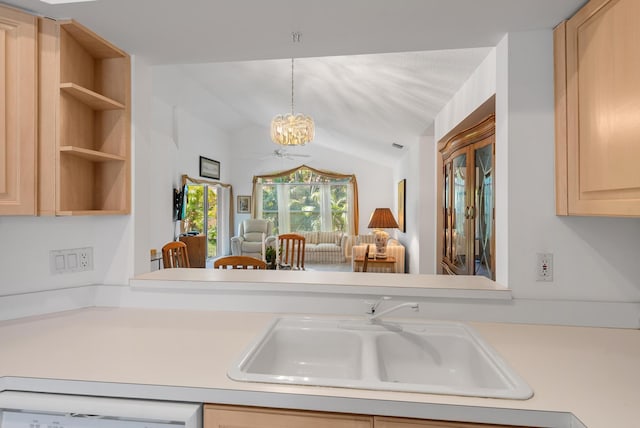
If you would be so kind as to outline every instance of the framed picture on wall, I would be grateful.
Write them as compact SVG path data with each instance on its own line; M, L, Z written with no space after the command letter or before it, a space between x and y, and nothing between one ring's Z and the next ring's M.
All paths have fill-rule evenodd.
M251 213L251 196L237 196L237 213Z
M199 161L200 159L199 166L199 175L202 177L220 180L220 162L200 156Z
M406 195L405 196L406 188L406 178L398 182L398 220L399 230L404 233L406 233L405 211Z

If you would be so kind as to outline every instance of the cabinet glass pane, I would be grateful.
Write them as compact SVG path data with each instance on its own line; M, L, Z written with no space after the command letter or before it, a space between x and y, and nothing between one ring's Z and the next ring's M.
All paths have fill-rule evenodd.
M494 197L493 193L494 183L494 178L492 145L488 145L476 150L475 155L476 184L475 193L475 258L474 262L475 266L475 274L485 276L491 279L493 278L492 262L493 256L491 245L493 232L493 211Z
M452 261L455 267L461 269L466 269L467 263L467 248L466 217L465 217L467 205L466 202L467 166L467 159L466 154L462 154L453 159L453 202L453 219L452 242Z
M451 180L451 163L447 163L444 167L443 215L444 220L443 255L446 258L451 259L451 244L452 222L451 195L451 188L450 184Z

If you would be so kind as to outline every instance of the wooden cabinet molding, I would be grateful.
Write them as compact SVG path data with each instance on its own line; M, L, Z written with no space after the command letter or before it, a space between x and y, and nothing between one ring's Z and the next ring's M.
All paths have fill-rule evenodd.
M37 20L34 16L0 5L0 215L35 215L37 206L37 89Z
M204 404L204 421L203 428L280 428L284 427L291 428L516 428L509 425L482 424L466 422L451 422L405 418L347 414L324 412L281 409L226 405Z
M374 424L375 428L517 428L514 426L472 423L466 422L452 422L416 419L392 417L382 417L376 416L374 419Z
M640 54L637 47L640 42L640 28L637 23L640 12L640 3L636 0L591 0L569 20L559 25L554 31L556 148L556 211L558 215L640 216L640 123L637 119L640 114Z
M284 427L297 428L373 428L373 417L367 416L322 412L276 409L252 407L219 405L206 404L204 408L204 428L280 428Z

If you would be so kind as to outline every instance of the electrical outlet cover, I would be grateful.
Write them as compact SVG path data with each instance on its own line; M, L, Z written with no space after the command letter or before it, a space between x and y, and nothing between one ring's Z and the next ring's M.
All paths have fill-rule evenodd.
M536 281L543 282L553 282L553 253L537 253L536 276Z

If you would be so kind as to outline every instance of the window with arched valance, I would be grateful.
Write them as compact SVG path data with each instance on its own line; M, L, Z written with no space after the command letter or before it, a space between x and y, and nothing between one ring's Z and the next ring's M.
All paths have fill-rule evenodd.
M253 214L255 218L263 218L271 220L275 226L274 233L278 234L294 232L321 231L342 231L348 234L358 235L358 203L357 182L354 174L344 174L316 169L303 165L296 168L253 177Z

